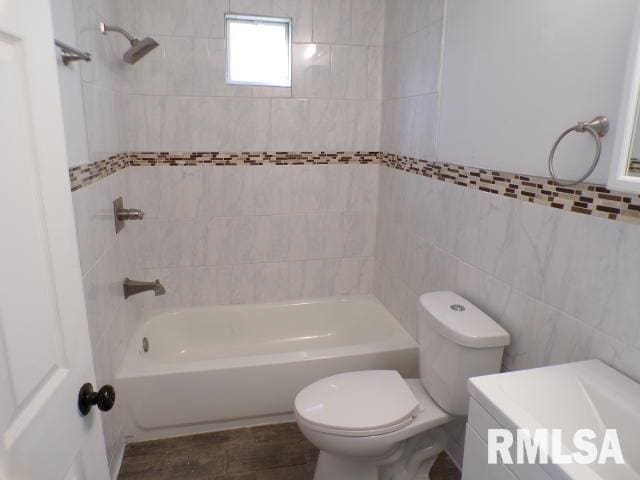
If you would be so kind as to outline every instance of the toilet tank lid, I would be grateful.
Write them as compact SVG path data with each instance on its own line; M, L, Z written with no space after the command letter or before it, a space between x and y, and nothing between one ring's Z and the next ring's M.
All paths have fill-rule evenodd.
M459 345L471 348L486 348L507 346L510 342L509 334L490 317L469 301L454 292L448 291L424 293L420 298L420 303L427 313L426 318L429 326L451 341Z

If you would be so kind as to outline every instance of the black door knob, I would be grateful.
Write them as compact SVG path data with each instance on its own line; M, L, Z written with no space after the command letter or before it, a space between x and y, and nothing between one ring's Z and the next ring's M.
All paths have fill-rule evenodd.
M78 397L78 408L82 416L88 415L93 405L97 406L100 411L107 411L111 410L115 403L115 389L110 385L106 385L99 389L98 392L94 392L92 385L90 383L86 383L81 388Z

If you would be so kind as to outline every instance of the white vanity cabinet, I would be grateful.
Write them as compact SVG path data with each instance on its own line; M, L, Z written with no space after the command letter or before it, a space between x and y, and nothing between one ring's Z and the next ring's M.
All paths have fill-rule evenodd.
M473 428L468 422L466 429L464 457L464 464L462 480L518 480L506 466L501 464L491 465L487 463L487 444Z
M469 382L470 401L463 464L463 480L640 480L640 385L598 360L580 362L473 378ZM513 436L513 444L509 450L511 460L517 461L517 431L521 429L546 435L548 440L543 457L549 457L548 463L539 462L539 455L533 454L534 463L488 464L488 441L490 429L507 429ZM573 442L576 433L586 429L594 435L592 445L599 452L606 432L614 432L619 439L620 451L623 455L623 464L611 459L585 464L579 461L584 444L579 448ZM560 434L560 443L553 445L549 435L552 430Z
M501 463L495 464L488 464L488 448L487 441L489 428L508 428L513 434L513 429L500 425L473 397L470 402L468 424L467 422L466 430L462 480L550 480L549 476L536 465L513 465L507 466ZM512 457L516 459L515 448L511 448Z

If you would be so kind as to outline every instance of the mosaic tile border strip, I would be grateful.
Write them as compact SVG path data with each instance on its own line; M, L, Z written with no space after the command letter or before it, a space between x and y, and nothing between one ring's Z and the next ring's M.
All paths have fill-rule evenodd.
M371 164L380 163L391 168L486 192L567 211L630 223L640 223L640 195L612 191L601 185L584 183L570 188L555 185L550 178L532 176L422 160L404 156L374 152L251 152L230 153L208 152L172 153L164 152L133 152L120 154L90 164L69 168L71 191L76 191L129 166L186 166L209 165L214 166L265 165L350 164Z
M69 173L72 191L76 191L129 166L187 166L208 165L219 166L260 165L270 164L279 165L334 164L374 164L380 162L380 152L243 152L237 153L203 152L176 153L160 152L132 152L112 156L107 159L88 164L70 168Z
M562 210L630 223L640 223L640 195L612 191L601 185L584 183L573 187L559 187L549 178L532 176L422 160L390 154L381 154L381 164L396 169L450 183L532 203L543 205Z
M278 165L332 164L366 164L379 163L380 157L380 152L361 152L244 152L236 153L202 152L185 153L181 154L169 153L137 152L129 154L130 165L134 166L155 165L171 165L175 166L204 165L228 166L273 164Z
M69 175L72 192L96 182L101 179L113 174L125 168L129 165L129 161L128 154L117 154L106 159L97 161L92 163L69 168Z

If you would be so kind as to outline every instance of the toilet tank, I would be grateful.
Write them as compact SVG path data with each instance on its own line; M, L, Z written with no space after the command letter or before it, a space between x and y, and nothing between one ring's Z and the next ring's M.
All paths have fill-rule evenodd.
M467 415L468 405L467 379L473 377L496 373L500 372L504 347L510 343L509 334L492 319L469 301L449 290L424 294L419 298L419 340L420 374L421 380L426 390L442 409L453 415Z

